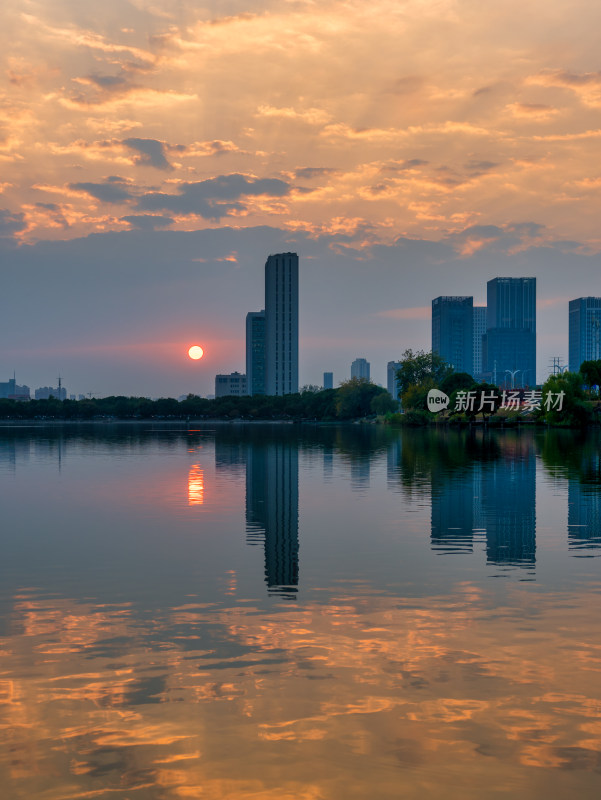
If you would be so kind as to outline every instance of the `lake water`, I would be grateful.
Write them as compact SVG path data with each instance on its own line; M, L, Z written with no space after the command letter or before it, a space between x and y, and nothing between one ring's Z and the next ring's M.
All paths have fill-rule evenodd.
M327 427L232 425L182 427L143 422L135 425L0 428L0 473L2 548L0 592L0 793L2 798L153 800L356 800L400 798L598 798L601 792L601 470L599 433L394 431L374 426Z

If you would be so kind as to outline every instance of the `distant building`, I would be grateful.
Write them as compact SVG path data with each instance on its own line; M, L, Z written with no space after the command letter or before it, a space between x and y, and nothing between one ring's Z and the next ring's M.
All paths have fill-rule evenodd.
M482 342L483 374L498 385L506 387L536 385L536 278L496 278L487 282L487 327Z
M247 395L247 376L236 372L229 374L217 374L215 380L215 398L226 396L240 396Z
M483 372L482 363L482 337L486 332L487 306L473 306L473 377L481 381Z
M463 296L439 296L432 301L432 351L438 354L458 372L465 372L473 376L473 363L474 337L473 328L473 297Z
M370 363L364 358L357 358L352 362L351 367L351 378L362 378L370 381Z
M389 361L387 365L387 389L394 399L399 401L400 388L396 373L401 366L401 362L393 361Z
M14 378L6 382L0 382L0 398L21 401L30 401L30 388L25 385L20 386L16 384L16 379Z
M584 361L601 359L601 298L593 297L583 297L569 301L569 372L578 372L581 365Z
M323 372L323 390L329 389L333 389L333 372Z
M297 253L284 253L269 256L265 265L265 394L270 395L283 395L298 393L298 345L299 341L298 328L298 283L299 261Z
M35 400L46 400L51 398L51 397L57 400L63 401L67 399L67 391L63 386L55 387L50 387L41 387L35 390Z
M265 310L258 312L248 312L246 319L246 372L248 391L248 395L264 395L266 390L265 383Z

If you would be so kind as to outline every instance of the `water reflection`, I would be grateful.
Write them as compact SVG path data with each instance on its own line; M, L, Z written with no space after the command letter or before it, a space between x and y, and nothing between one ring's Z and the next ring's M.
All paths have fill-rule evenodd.
M572 555L580 557L591 557L601 555L601 517L601 437L599 431L595 430L584 433L578 432L552 430L540 439L540 449L543 462L549 474L568 480L568 545Z
M480 500L486 533L486 550L488 563L500 565L516 565L522 567L534 567L536 558L535 479L535 455L532 440L516 440L511 443L511 448L502 448L500 459L480 470Z
M202 505L204 502L204 472L200 464L194 464L189 468L188 485L188 505Z
M402 797L497 798L597 797L601 764L599 561L569 557L599 555L600 438L559 432L395 431L378 429L224 426L217 430L48 430L0 435L0 468L3 480L3 557L0 567L0 771L4 798L159 800L202 797L211 800L393 800ZM547 501L566 511L549 531L534 511ZM536 584L520 582L536 565ZM518 580L490 580L501 573Z
M246 451L246 520L247 542L251 545L263 544L265 556L265 579L269 593L290 599L296 595L299 578L298 556L299 550L298 517L298 447L290 440L266 443L256 443Z

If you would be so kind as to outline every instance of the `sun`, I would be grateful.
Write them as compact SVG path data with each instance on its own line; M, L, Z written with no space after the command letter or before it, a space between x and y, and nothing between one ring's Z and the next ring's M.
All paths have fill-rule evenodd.
M191 359L196 360L203 358L204 353L203 349L197 345L189 347L188 354Z

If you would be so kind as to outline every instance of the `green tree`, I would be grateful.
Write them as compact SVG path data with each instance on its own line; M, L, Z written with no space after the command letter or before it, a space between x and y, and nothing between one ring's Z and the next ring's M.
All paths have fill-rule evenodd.
M438 388L449 396L454 392L458 390L467 390L473 388L475 384L474 378L469 374L465 372L452 372L443 379Z
M591 420L592 410L591 404L586 401L586 396L583 389L584 377L579 373L573 373L567 372L562 374L550 376L543 386L541 408L537 415L549 424L557 424L573 426L584 426Z
M372 412L378 415L384 415L388 413L392 413L398 410L398 402L394 400L388 391L383 391L373 397L370 404L370 408Z
M580 374L582 375L584 383L589 387L597 386L601 386L601 360L589 360L582 362L580 369Z
M387 391L364 378L351 378L350 380L344 381L336 391L336 409L338 417L344 419L358 418L367 416L372 413L371 404L373 398Z
M396 374L401 395L405 393L409 387L419 385L431 380L434 386L439 386L445 378L453 372L453 368L437 353L432 352L418 351L414 352L408 348L403 354L401 360L401 365Z

